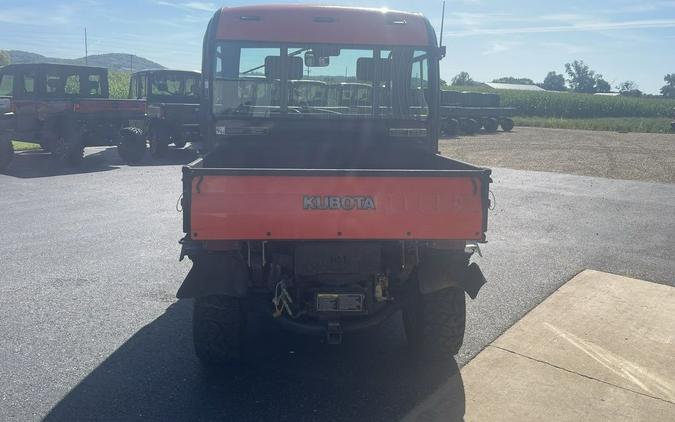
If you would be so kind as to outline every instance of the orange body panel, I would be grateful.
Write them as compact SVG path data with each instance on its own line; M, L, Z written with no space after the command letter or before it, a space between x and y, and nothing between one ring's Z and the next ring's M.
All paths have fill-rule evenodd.
M216 34L217 40L235 40L308 43L357 44L391 46L414 46L427 47L435 42L430 39L426 20L422 15L388 10L325 6L299 5L270 5L223 8L220 12L219 24ZM405 24L392 24L396 20ZM321 21L322 18L330 21Z
M482 223L484 209L481 196L481 179L471 177L284 176L208 175L192 179L191 208L191 237L196 240L255 240L274 239L278 240L341 239L447 239L480 240L483 234ZM355 200L347 200L347 205L355 205L350 209L307 209L307 197L372 198L372 207L357 208Z

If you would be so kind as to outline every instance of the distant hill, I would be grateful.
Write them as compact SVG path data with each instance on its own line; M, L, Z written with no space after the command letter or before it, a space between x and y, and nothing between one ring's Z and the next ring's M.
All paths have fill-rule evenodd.
M118 71L129 72L133 64L133 71L137 71L149 69L164 69L165 67L159 64L144 58L134 55L132 61L132 56L128 54L118 53L108 53L110 54L90 55L87 60L87 64L93 66L105 67L114 71ZM85 57L74 59L67 59L48 57L39 54L17 50L8 50L12 64L35 63L47 63L72 64L85 65Z

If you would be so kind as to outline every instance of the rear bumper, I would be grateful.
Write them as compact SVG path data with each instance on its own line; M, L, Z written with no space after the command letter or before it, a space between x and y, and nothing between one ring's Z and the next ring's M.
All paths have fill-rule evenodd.
M343 333L354 332L363 330L380 325L395 313L401 309L399 305L392 302L376 313L371 315L350 319L341 319L310 322L294 320L285 315L276 319L283 329L302 335L325 336L336 332Z

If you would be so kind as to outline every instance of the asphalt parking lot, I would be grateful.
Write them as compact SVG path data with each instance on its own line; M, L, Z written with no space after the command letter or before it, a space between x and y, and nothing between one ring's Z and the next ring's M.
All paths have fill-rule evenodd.
M190 161L189 154L176 150L167 161L131 167L122 164L113 149L90 149L86 163L77 173L53 167L49 158L39 153L22 153L0 179L0 378L4 381L0 401L0 420L33 420L64 421L89 420L254 420L389 421L403 417L495 338L577 273L587 268L675 285L675 220L671 216L675 201L675 184L495 168L493 176L496 205L490 216L489 243L482 247L484 258L477 258L488 280L476 301L469 301L465 345L456 360L446 366L421 368L409 365L400 320L394 317L378 330L346 338L338 348L281 332L265 321L254 321L249 331L249 354L238 370L224 374L203 373L193 355L191 340L191 302L175 300L174 294L189 268L189 262L178 262L181 216L175 208L180 192L180 164ZM456 384L454 398L463 401L463 386Z

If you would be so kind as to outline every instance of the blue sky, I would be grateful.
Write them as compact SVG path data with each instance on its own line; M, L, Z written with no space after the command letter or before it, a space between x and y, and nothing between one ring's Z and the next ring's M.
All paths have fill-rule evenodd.
M634 80L645 92L656 93L663 84L663 75L675 72L675 1L655 1L615 0L546 2L531 0L453 0L447 2L444 41L450 52L442 64L442 77L449 79L461 70L468 71L475 80L487 81L503 76L527 77L540 82L550 69L562 73L566 62L581 58L614 85L626 80ZM217 7L274 2L233 0L228 2L161 0L0 0L0 49L20 49L51 56L72 58L84 56L83 27L87 26L90 54L117 52L131 53L148 58L169 67L199 70L202 36L209 18ZM330 4L369 6L423 12L439 31L441 1L364 0L354 1L335 0Z

